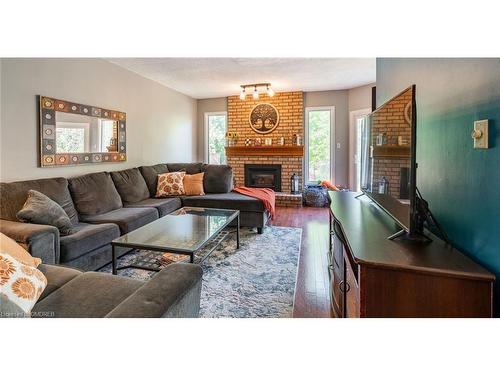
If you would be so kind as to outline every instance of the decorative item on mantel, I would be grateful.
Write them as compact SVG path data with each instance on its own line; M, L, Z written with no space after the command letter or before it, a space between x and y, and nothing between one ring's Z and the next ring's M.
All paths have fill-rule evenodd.
M262 142L261 143L261 138L256 138L255 141L255 146L261 146Z
M284 137L280 137L279 139L278 137L277 144L280 146L284 146L285 144Z
M227 144L229 147L237 145L238 137L237 133L233 132L227 132L226 134L226 138Z
M245 146L252 146L252 139L248 138L246 138L245 141Z
M302 136L299 134L294 134L292 140L292 144L294 145L301 146L302 144Z
M272 138L265 138L265 146L272 146Z

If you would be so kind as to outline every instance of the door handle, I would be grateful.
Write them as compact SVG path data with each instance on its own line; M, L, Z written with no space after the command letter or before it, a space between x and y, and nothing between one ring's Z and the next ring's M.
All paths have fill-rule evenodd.
M348 282L345 282L345 280L341 280L343 281L340 281L339 286L340 291L344 293L344 292L347 293L350 291L350 286ZM343 289L343 285L347 286Z

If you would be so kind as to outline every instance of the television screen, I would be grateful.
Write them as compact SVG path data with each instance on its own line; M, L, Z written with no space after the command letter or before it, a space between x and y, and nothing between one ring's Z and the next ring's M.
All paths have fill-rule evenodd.
M360 142L359 153L361 190L386 211L407 231L411 231L411 217L412 209L415 199L415 189L413 180L415 173L414 147L415 137L415 114L413 110L415 99L415 87L412 86L385 103L358 123L358 129Z

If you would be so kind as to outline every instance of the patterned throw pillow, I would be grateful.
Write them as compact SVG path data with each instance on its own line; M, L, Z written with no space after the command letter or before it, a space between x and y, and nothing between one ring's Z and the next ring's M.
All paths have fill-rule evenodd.
M8 254L2 252L0 255L0 299L4 302L0 304L0 316L17 315L20 310L28 317L31 312L31 310L47 285L47 280L43 273L36 268L23 264Z
M183 183L184 175L185 177L186 172L172 172L158 175L157 191L155 197L161 197L181 195L185 194Z

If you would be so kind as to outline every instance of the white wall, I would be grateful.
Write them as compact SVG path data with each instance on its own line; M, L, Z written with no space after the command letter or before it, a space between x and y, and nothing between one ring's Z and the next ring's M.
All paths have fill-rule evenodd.
M196 100L138 75L102 59L2 59L0 66L1 85L0 96L0 181L6 181L59 176L67 177L104 170L117 170L147 164L162 162L186 162L198 160L197 104ZM38 168L38 138L36 96L40 94L84 104L119 110L127 113L127 162L64 167Z
M348 90L348 102L349 112L368 108L371 109L372 99L372 88L376 84L371 84L359 87Z

